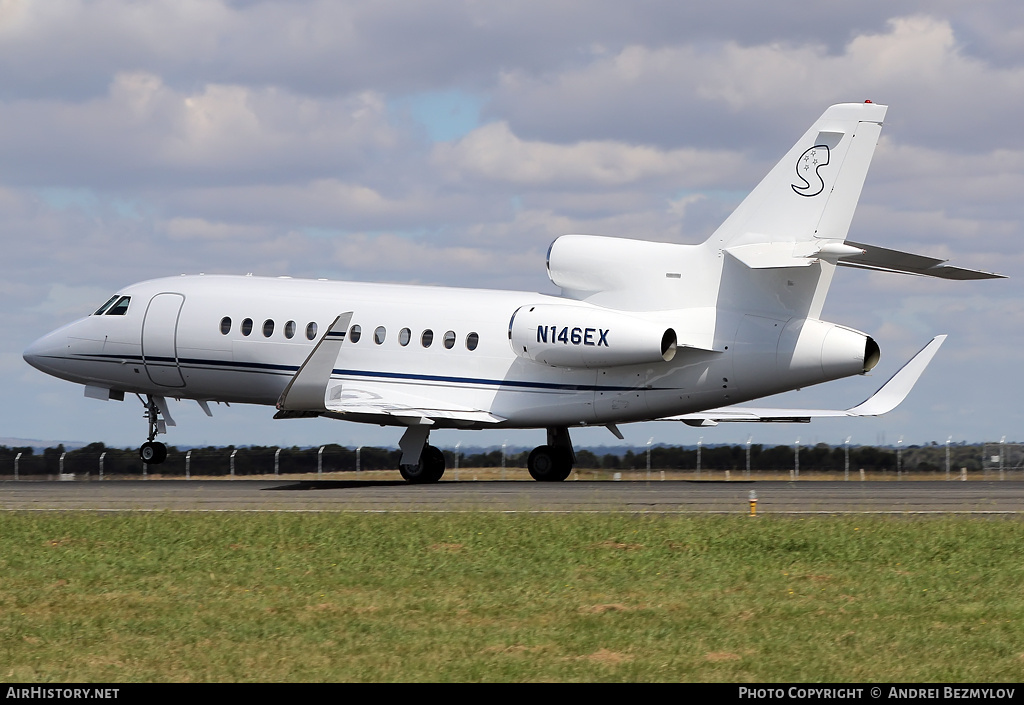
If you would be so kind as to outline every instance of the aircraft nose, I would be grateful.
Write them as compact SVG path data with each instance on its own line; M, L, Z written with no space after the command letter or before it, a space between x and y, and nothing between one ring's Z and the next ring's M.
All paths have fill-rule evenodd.
M53 371L53 363L64 351L67 345L66 336L62 331L55 331L43 336L31 344L23 353L23 357L26 362L37 369L49 373Z

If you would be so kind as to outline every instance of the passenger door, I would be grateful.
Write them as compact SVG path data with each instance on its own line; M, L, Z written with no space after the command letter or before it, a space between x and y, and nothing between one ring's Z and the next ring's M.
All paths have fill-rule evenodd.
M177 293L161 293L152 298L147 309L142 330L142 354L147 374L153 383L165 387L184 387L185 383L180 371L176 348L176 340L178 320L185 296Z

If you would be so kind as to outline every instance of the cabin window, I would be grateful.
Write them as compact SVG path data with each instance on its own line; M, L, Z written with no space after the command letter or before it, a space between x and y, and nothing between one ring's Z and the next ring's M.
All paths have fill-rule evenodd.
M456 339L456 335L454 331L448 330L444 335L443 344L446 349L451 349L454 347Z
M242 321L241 328L242 335L247 337L251 334L253 327L253 322L251 318L247 318Z
M295 336L296 325L295 321L291 320L286 322L284 329L284 334L287 339L291 339Z
M377 345L381 345L385 340L386 334L386 330L384 326L380 326L375 329L374 334L374 341Z
M350 329L348 338L351 343L356 343L360 340L361 336L361 327L358 325L353 325Z
M263 327L263 335L267 338L271 337L274 331L275 325L274 321L271 319L269 319L264 322Z
M110 298L98 309L97 309L93 315L102 315L113 303L119 299L119 295L115 295Z
M130 301L130 297L126 296L122 296L116 303L107 310L105 315L124 315L128 309Z
M404 347L408 345L411 339L411 330L408 328L402 328L399 334L399 341L400 345Z
M423 331L421 338L421 343L424 348L428 348L431 346L433 339L433 332L430 328Z
M310 322L306 328L306 335L307 339L312 341L316 338L317 332L317 324L314 322Z
M475 332L471 332L466 339L466 345L467 349L471 351L475 350L478 346L479 342L479 335Z
M230 317L223 317L220 323L220 330L223 335L227 335L231 330L232 320Z

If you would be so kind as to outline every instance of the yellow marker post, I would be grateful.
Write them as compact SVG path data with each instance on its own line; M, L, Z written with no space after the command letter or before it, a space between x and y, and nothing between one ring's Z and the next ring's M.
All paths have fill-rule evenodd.
M750 490L749 494L750 516L752 517L756 517L756 512L757 498L756 491Z

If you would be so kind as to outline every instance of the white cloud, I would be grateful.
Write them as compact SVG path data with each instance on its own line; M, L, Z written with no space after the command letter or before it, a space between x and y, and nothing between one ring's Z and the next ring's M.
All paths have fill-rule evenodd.
M233 223L213 222L201 218L189 217L175 217L159 225L170 240L183 241L199 240L197 241L248 240L266 239L272 235L272 229L265 227Z
M538 269L537 252L509 252L504 250L465 246L447 246L441 243L418 240L387 233L375 236L360 233L337 238L334 244L334 257L336 262L351 272L388 270L404 281L423 283L457 282L468 274L481 282L504 276L509 272L532 267Z
M658 181L661 188L711 186L717 185L736 173L742 162L739 154L723 151L702 151L691 149L664 151L653 147L608 141L588 141L565 145L523 140L514 135L505 122L497 122L482 126L457 142L437 144L434 149L434 159L441 169L465 179L482 178L516 186L536 189L557 186L588 188L620 187L648 181Z
M913 127L913 139L947 147L950 139L993 147L1022 144L1020 134L1010 135L998 127L1019 113L1018 97L1024 87L1024 66L994 67L964 52L948 19L917 15L891 19L883 31L855 36L840 53L832 53L827 45L814 40L747 44L729 41L661 46L630 45L612 54L597 54L583 65L539 75L513 70L505 72L489 110L504 116L515 133L563 141L568 134L589 136L600 134L625 140L666 145L686 144L766 149L766 136L793 135L793 122L798 116L811 117L830 103L871 99L893 105L888 119Z
M180 92L166 85L159 76L143 72L120 72L113 79L106 95L83 102L24 100L0 104L0 121L8 127L0 136L0 168L8 180L62 186L99 185L110 188L136 188L149 184L283 180L296 172L326 174L363 170L378 152L399 148L399 137L389 125L383 98L369 91L342 98L316 101L274 88L208 84L193 92Z

